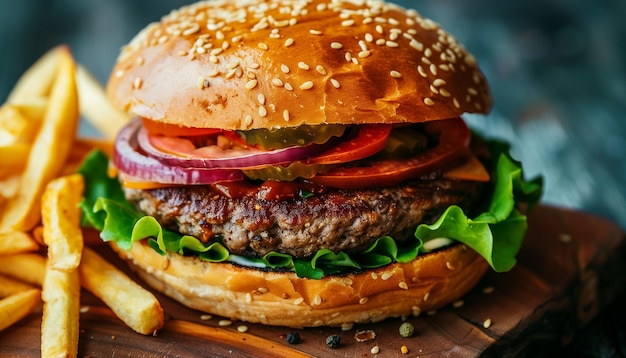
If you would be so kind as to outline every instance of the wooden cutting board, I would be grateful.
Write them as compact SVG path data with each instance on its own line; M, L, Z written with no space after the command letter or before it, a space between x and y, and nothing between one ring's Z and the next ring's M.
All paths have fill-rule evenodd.
M436 357L445 355L451 357L532 355L558 349L622 292L626 279L626 238L622 229L613 223L584 213L541 205L529 217L530 228L516 267L512 271L502 274L488 273L475 289L464 298L462 304L408 319L415 327L415 334L409 338L402 338L397 331L403 320L393 319L376 324L358 325L347 331L337 328L293 329L235 322L228 326L220 326L221 317L204 318L201 313L186 308L158 294L166 313L166 325L156 336L142 336L130 330L96 298L84 291L81 300L85 312L81 313L78 357L265 357L270 356L369 357L373 346L378 346L380 357ZM40 309L12 327L0 333L0 357L39 357L41 313ZM376 338L366 342L356 342L355 333L363 330L374 330ZM340 335L341 347L332 350L325 343L326 337L332 334ZM284 336L291 332L298 332L302 340L299 345L288 344ZM111 260L123 264L103 245L99 250ZM401 346L408 347L408 355L401 354ZM248 328L246 332L239 332L240 325Z

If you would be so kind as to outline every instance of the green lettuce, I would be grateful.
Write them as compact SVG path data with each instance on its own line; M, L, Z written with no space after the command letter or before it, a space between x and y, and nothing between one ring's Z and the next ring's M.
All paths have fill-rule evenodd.
M419 255L428 252L424 244L434 239L445 238L464 243L483 256L496 272L509 271L515 264L517 255L527 228L526 217L520 210L518 203L526 203L527 208L534 206L541 196L542 178L524 181L521 164L510 157L508 145L498 142L489 142L495 166L490 171L493 179L490 190L493 194L480 215L470 218L457 206L451 206L431 225L422 224L416 228L415 239L400 246L389 236L380 237L369 247L360 253L350 254L323 249L318 251L313 257L306 259L295 258L287 254L272 252L256 259L231 254L219 239L205 243L192 236L182 234L162 228L156 219L142 214L126 201L119 182L107 175L108 159L101 151L94 151L88 156L79 171L85 179L85 192L81 207L83 214L83 225L99 229L102 241L115 241L123 250L129 250L135 241L148 240L148 245L161 255L171 252L183 255L196 255L202 259L213 262L231 262L243 265L295 272L300 277L319 279L325 276L359 271L369 268L381 267L394 262L409 262Z

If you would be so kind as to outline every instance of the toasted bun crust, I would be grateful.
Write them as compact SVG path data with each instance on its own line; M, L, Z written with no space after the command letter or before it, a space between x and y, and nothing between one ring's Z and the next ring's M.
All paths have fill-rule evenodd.
M456 117L466 112L487 113L492 103L487 83L474 58L449 34L433 22L420 16L417 12L379 1L218 0L198 3L176 10L143 30L123 50L109 80L107 91L114 104L131 114L182 126L236 129L271 128L333 123L346 124L416 122Z
M390 317L409 316L438 309L457 300L474 287L489 267L485 260L461 243L436 252L421 256L409 263L396 263L377 269L368 270L362 273L326 277L320 280L301 278L290 272L267 272L226 263L210 263L195 257L187 257L176 254L159 255L143 241L135 243L130 251L124 251L111 244L120 256L129 261L131 265L149 285L191 308L237 320L274 325L294 327L327 326L349 326L355 323L377 322Z

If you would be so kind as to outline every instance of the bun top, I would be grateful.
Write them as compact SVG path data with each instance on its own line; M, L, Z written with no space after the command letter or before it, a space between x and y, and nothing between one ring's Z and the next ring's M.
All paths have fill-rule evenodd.
M492 102L487 83L473 56L449 34L432 21L421 16L414 10L406 10L394 4L372 0L217 0L196 3L174 11L144 29L123 49L109 80L107 92L114 104L130 114L180 126L238 129L293 127L303 124L350 124L418 122L456 117L466 112L488 113Z

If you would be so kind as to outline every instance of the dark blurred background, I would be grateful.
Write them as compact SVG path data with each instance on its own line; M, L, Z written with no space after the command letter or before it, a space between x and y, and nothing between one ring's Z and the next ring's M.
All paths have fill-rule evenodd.
M474 53L491 83L496 105L488 117L467 116L468 122L488 135L512 141L515 156L524 162L528 177L542 173L546 181L544 203L582 210L604 217L626 227L626 0L534 0L520 1L474 0L398 1L402 6L413 8L440 23ZM121 48L144 26L187 2L170 0L153 1L143 0L23 0L0 1L0 102L4 100L21 73L46 51L58 44L65 43L72 48L75 58L104 83ZM84 126L83 133L92 134L92 130Z

